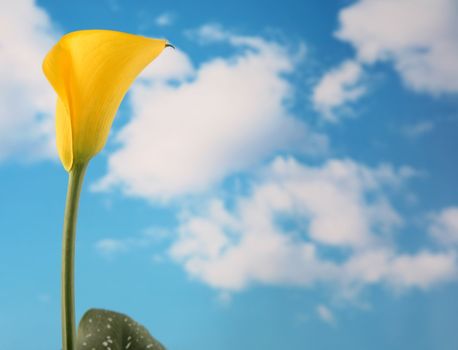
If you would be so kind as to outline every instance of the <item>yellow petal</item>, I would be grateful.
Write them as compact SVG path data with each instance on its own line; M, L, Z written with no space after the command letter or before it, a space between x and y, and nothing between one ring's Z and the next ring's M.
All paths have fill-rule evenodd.
M57 145L60 158L66 170L70 170L75 162L86 162L102 149L105 144L115 115L123 98L130 86L141 71L154 59L160 54L167 44L165 40L153 39L120 32L104 30L85 30L71 33L64 36L50 51L43 62L43 71L58 95L58 99L56 111L56 123Z
M56 142L59 156L64 167L68 171L72 168L73 160L72 132L71 125L71 119L67 110L65 106L60 97L57 98L56 115Z

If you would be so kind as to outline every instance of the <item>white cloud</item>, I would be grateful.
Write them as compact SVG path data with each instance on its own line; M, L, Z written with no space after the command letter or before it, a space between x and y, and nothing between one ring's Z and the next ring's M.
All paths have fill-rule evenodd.
M421 251L415 254L397 254L391 249L385 249L375 248L355 255L342 265L342 272L341 283L346 286L345 292L350 294L356 292L365 285L384 283L397 292L403 291L409 288L414 288L427 289L434 285L457 278L456 256L453 252L447 251L435 252L425 251Z
M356 56L342 63L339 67L330 69L320 80L314 90L312 100L315 109L328 121L335 121L342 116L352 112L349 106L363 96L367 91L367 83L363 82L364 68L379 62L391 62L407 87L415 91L430 93L436 95L442 93L458 93L458 42L456 38L458 34L458 3L454 0L359 0L342 9L339 14L339 28L335 34L337 38L352 45L356 51Z
M414 255L401 255L397 256L392 259L390 268L387 272L387 276L388 282L396 288L401 289L411 287L417 287L425 289L429 288L432 284L443 281L448 279L457 277L456 260L456 255L452 252L433 253L427 251L423 251Z
M335 319L334 315L330 309L324 305L318 305L316 309L316 312L319 318L326 323L331 324L331 325L335 324Z
M391 62L409 88L416 90L435 94L440 93L458 93L458 43L456 39L458 35L458 3L454 0L360 0L341 11L339 15L340 27L336 34L337 38L350 43L356 49L357 59L364 63L371 64L381 61Z
M225 31L220 25L216 24L206 24L195 30L188 31L188 37L195 37L199 39L203 42L209 43L214 42L219 42L227 40L231 40L232 35Z
M430 121L419 121L421 122L414 123L410 125L406 125L402 130L402 133L409 138L414 139L422 136L430 132L434 129L434 123Z
M104 257L111 258L120 253L121 253L125 252L129 250L129 246L128 243L122 240L119 240L107 238L103 239L96 242L95 247L99 254L103 255Z
M174 196L205 191L228 175L244 170L259 163L277 151L294 149L298 152L315 154L326 149L326 138L309 131L306 124L291 114L286 106L287 100L291 98L293 87L283 74L293 73L298 58L281 45L256 37L235 36L226 32L220 32L220 40L233 47L235 52L231 57L216 57L194 68L188 57L180 51L166 53L171 57L177 53L176 61L160 73L154 74L155 62L151 65L151 74L146 73L131 91L132 119L119 133L116 139L120 147L108 157L108 174L96 184L95 189L104 190L119 186L125 194L152 199L167 199Z
M187 55L179 49L165 49L158 58L143 71L139 78L139 81L145 84L156 82L166 83L172 81L176 81L183 82L195 78L195 71L192 63Z
M112 260L120 255L131 251L137 249L147 248L156 243L162 240L168 236L168 232L159 228L151 228L146 230L140 235L136 237L122 238L123 239L107 238L101 239L94 243L94 247L98 254L107 259ZM156 254L153 257L153 261L159 262L160 256Z
M336 121L339 116L344 113L349 103L358 100L366 92L366 88L363 82L363 70L359 63L350 60L344 62L338 67L327 72L315 87L312 96L312 101L315 109L320 112L323 117L329 121Z
M41 63L46 53L55 41L53 29L48 15L31 0L19 0L3 5L0 14L0 156L0 161L5 159L14 157L19 160L41 158L55 157L53 116L55 105L55 97L42 72Z
M413 171L406 169L394 169L386 165L375 168L369 168L348 160L332 160L319 167L308 167L291 158L286 159L280 157L273 162L249 194L231 199L231 210L219 199L213 199L198 212L192 211L183 214L177 238L170 250L171 257L181 264L191 276L219 290L238 291L255 284L309 287L318 284L327 284L335 286L338 294L345 297L352 297L365 286L379 284L401 291L411 288L427 288L456 277L456 258L454 253L446 251L430 252L425 250L414 254L398 253L392 234L399 231L402 221L386 196L387 190L401 186L411 175Z
M441 243L447 245L454 245L458 244L458 207L449 207L444 209L438 213L432 214L429 229L430 234Z
M175 19L175 17L172 13L166 12L159 15L159 16L155 18L155 22L157 26L163 27L172 25Z

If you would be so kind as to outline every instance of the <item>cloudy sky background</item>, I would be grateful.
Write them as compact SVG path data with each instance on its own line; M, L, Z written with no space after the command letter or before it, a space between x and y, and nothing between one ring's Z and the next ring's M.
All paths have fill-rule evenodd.
M56 157L54 134L55 95L41 73L41 59L62 34L76 29L104 28L169 39L178 49L168 49L143 72L123 102L105 150L91 162L82 196L77 247L77 317L90 307L101 307L129 313L171 349L229 350L234 349L456 349L458 313L458 204L456 150L458 146L458 4L453 0L262 1L201 2L173 1L83 1L65 5L57 1L0 1L0 333L2 346L9 349L58 349L60 341L59 286L61 229L67 177Z

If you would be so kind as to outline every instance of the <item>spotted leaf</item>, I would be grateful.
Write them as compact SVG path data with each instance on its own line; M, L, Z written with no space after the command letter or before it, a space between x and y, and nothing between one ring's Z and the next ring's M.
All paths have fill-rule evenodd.
M152 337L148 330L128 316L123 314L111 311L98 309L90 309L85 313L80 322L78 330L77 343L77 350L165 350L165 347Z

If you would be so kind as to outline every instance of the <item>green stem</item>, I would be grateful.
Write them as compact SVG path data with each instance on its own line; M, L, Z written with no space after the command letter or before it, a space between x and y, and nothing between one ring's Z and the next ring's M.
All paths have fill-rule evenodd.
M75 251L76 229L79 199L87 164L75 164L69 174L68 188L67 193L66 205L64 217L63 238L62 265L61 285L62 301L62 350L75 350L76 338L75 318L74 295L74 261Z

